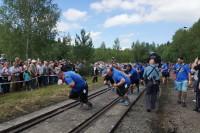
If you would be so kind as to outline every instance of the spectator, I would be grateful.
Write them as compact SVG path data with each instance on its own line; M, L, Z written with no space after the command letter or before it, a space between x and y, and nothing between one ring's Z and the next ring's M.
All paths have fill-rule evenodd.
M23 73L23 78L25 82L25 89L27 92L30 88L31 82L31 75L29 71L28 70L27 66L24 67L25 71Z
M55 76L53 75L56 75L54 68L54 62L52 61L50 61L49 66L49 84L53 84L56 83L55 80Z
M3 91L1 83L3 83L2 71L3 67L2 63L0 63L0 95L1 93L2 95Z
M46 61L44 61L43 68L43 72L44 76L43 85L46 86L48 85L49 81L49 71L48 62Z
M10 90L10 82L9 84L10 80L9 75L10 77L9 68L8 70L9 63L7 62L5 62L3 66L2 73L3 78L2 76L3 80L3 83L6 83L2 85L3 93L8 93Z
M43 82L44 83L43 79L44 81L44 68L43 64L39 61L37 65L38 77L39 75L38 79L39 87L40 87L44 86Z
M93 83L98 82L98 77L99 71L96 64L95 64L93 68L93 81L92 79Z
M197 74L197 78L196 76L197 81L194 87L195 87L196 97L196 106L194 110L195 111L200 112L200 83L199 85L200 81L200 60L197 58L196 58L192 66L193 69L196 70Z
M34 89L37 87L37 73L38 75L37 71L36 62L37 64L36 60L33 59L31 62L29 69L29 71L31 75L31 88Z

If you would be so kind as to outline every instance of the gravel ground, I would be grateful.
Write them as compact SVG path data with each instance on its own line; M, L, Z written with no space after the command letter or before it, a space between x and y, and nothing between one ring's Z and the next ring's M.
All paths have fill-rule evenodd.
M163 92L160 98L159 99L159 105L157 110L150 113L146 112L145 108L144 107L144 96L140 99L121 123L118 128L115 132L118 133L200 133L200 128L199 124L200 120L200 114L193 111L194 105L195 104L191 101L194 99L194 93L191 89L188 91L187 106L186 108L181 107L181 105L179 105L175 102L177 101L176 92L174 91L172 86L168 86L170 87L161 87L163 88Z

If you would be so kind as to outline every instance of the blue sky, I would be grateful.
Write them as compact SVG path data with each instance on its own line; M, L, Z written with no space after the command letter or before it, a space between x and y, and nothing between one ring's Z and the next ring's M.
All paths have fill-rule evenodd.
M200 0L189 0L191 1L183 0L54 0L58 5L61 10L61 17L57 25L57 28L61 37L65 34L70 33L73 38L77 32L78 34L83 27L87 32L90 32L94 42L94 47L99 47L102 41L105 41L108 47L112 47L114 39L118 37L120 40L122 48L126 48L130 47L132 42L137 40L142 41L159 43L164 43L171 40L176 30L185 26L189 27L200 18Z
M142 41L159 43L164 43L171 40L176 30L185 26L189 27L200 18L200 4L199 0L190 0L189 4L186 0L57 0L54 2L57 2L62 11L60 21L58 25L58 30L65 31L65 35L68 32L73 36L80 31L81 27L87 30L85 31L91 32L94 42L94 47L99 47L102 41L106 42L107 46L112 47L114 39L118 37L120 39L122 48L126 48L130 47L132 42L137 40ZM74 16L76 19L72 20Z

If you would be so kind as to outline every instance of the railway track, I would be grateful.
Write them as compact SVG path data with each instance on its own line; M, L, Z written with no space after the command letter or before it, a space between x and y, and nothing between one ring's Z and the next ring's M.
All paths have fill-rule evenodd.
M8 128L1 130L0 133L16 133L21 132L40 123L41 122L46 120L63 112L70 109L75 107L81 103L78 101L74 101L74 102L67 104L61 107L55 109L39 116L26 121L19 124L17 124ZM111 90L110 88L106 88L89 95L88 99L92 99L105 93Z
M91 124L100 117L106 112L111 109L114 105L119 102L120 98L119 97L115 99L109 103L97 112L87 119L78 125L74 128L69 131L69 133L77 133L84 132L84 128L85 130L89 125L93 125ZM111 128L110 130L109 128L109 132L112 133L116 130L118 126L123 119L131 109L140 98L143 94L145 90L143 90L136 98L128 107L124 113L123 111L123 115L120 118Z

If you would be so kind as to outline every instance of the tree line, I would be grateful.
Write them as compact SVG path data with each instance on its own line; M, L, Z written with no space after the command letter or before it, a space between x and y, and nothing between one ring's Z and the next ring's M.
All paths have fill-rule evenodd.
M172 41L162 44L155 44L153 41L152 43L139 41L133 42L131 47L122 51L119 38L116 38L113 42L113 48L108 48L108 43L107 45L104 41L99 48L94 48L94 46L90 33L83 29L78 33L76 35L75 40L72 40L69 32L66 36L61 38L55 39L58 32L56 29L56 25L60 17L60 10L57 4L52 0L26 0L28 1L20 0L3 0L3 3L0 7L0 53L4 53L9 60L13 59L17 56L23 59L32 58L39 58L43 60L50 60L69 59L73 61L86 61L91 62L100 61L110 61L112 57L116 58L118 62L145 62L148 56L148 52L156 52L161 55L162 59L166 61L174 62L178 56L184 56L187 62L192 61L196 56L200 56L200 20L195 23L191 28L186 29L182 28L177 31L174 35Z

